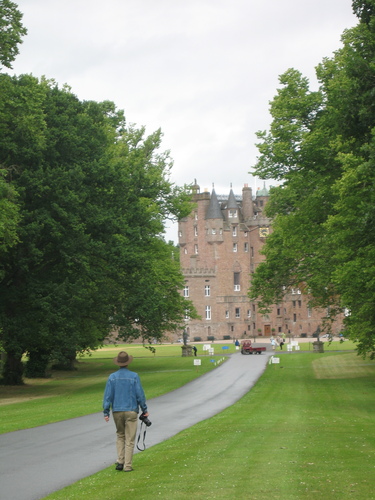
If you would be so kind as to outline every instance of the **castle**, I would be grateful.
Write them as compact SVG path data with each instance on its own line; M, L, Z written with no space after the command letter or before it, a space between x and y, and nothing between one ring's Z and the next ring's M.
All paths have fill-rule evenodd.
M269 314L261 314L258 310L257 302L250 301L248 295L251 277L257 266L265 258L259 253L272 228L272 222L262 213L270 195L265 186L257 191L253 198L252 189L246 183L242 190L242 195L235 195L231 188L228 196L218 195L213 187L211 194L206 191L201 193L196 181L192 187L194 208L190 216L179 221L178 231L181 269L185 279L185 283L182 294L193 302L201 319L193 320L186 317L186 329L191 341L269 336L283 333L289 337L309 337L315 335L317 328L321 327L326 311L313 309L308 306L308 298L298 289L293 289L284 296L283 302L273 306ZM332 334L339 335L341 328L341 320L333 325Z

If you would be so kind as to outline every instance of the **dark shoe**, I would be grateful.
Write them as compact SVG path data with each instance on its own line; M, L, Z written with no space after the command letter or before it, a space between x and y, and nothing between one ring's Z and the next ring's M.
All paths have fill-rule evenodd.
M116 470L121 471L123 470L124 466L123 464L117 463L116 466Z

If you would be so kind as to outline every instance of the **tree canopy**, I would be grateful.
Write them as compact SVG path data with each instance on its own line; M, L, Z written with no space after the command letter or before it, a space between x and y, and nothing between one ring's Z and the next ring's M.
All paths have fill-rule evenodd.
M182 324L187 310L194 317L194 308L182 296L183 277L169 245L162 239L165 218L186 216L191 211L189 190L172 185L169 179L171 160L168 152L159 152L162 135L160 129L147 137L143 128L127 125L123 113L111 102L80 101L67 86L61 88L54 82L28 75L14 76L0 74L0 159L7 172L6 187L17 195L13 220L17 226L8 228L9 238L15 230L12 243L1 253L0 312L1 342L7 354L4 372L5 383L22 383L22 355L26 353L29 359L26 369L27 376L42 376L50 359L65 362L75 358L76 354L98 346L110 331L116 330L120 338L127 340L141 337L146 341L161 339L166 331L174 330Z
M250 294L253 300L259 299L262 306L266 307L282 298L285 288L296 286L304 287L313 296L312 305L327 307L332 318L339 312L346 311L345 325L347 333L357 344L359 354L373 353L375 345L375 242L374 155L375 109L374 92L375 66L375 1L353 1L353 9L359 18L358 26L344 32L342 37L343 47L336 51L332 58L325 58L315 71L320 85L317 91L310 91L308 80L294 69L287 70L280 78L281 86L271 104L272 123L269 132L258 132L260 155L254 169L255 174L265 179L276 179L281 185L271 188L270 200L266 208L266 214L273 219L273 230L264 247L265 262L259 265L252 280Z
M12 68L12 64L19 52L18 45L22 43L22 37L27 34L27 30L22 24L22 20L23 14L18 10L17 5L9 0L0 0L0 63L7 68Z

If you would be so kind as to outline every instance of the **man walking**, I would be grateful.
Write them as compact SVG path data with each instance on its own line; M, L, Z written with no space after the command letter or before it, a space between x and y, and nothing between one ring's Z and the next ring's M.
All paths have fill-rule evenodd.
M103 407L104 419L108 423L111 407L117 433L117 439L116 443L118 459L116 466L116 470L128 472L132 471L132 460L134 449L137 430L138 411L140 407L144 415L148 416L146 401L145 395L138 374L129 370L127 368L134 358L122 350L113 360L115 364L119 366L119 370L111 374L107 381L104 394Z

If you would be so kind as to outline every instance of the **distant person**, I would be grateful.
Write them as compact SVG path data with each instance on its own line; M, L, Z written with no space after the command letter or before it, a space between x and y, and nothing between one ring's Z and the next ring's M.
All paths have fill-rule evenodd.
M270 338L271 346L272 344L272 349L275 350L276 348L276 341L273 337L272 335Z
M240 343L238 339L236 339L235 344L236 347L240 346Z
M114 363L119 366L119 370L111 374L107 381L104 394L103 405L104 420L108 422L111 408L117 432L117 439L116 444L118 458L115 470L129 472L133 470L132 461L137 430L138 416L139 406L144 416L148 416L146 401L144 392L138 374L127 369L134 357L121 350L116 358L113 359Z
M192 348L194 352L194 356L197 356L197 350L196 346L193 346Z

